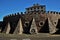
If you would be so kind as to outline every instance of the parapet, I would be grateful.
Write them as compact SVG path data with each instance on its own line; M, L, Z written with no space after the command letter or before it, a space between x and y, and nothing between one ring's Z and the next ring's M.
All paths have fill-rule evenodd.
M52 11L47 11L48 14L60 14L60 12Z
M14 16L21 15L24 13L22 12L18 13L20 12L18 12L16 13L13 14L13 13L4 17L5 18Z

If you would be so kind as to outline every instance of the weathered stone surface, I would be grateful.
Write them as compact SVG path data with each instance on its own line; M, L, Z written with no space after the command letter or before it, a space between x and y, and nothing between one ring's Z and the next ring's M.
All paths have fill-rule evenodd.
M35 6L34 5L28 8L26 8L26 12L24 13L21 12L21 14L18 13L16 14L9 15L4 17L4 18L2 22L0 22L0 27L2 27L2 29L4 28L6 23L10 22L11 29L10 32L12 34L14 32L14 34L22 34L22 31L23 33L33 33L33 32L31 32L31 31L34 31L34 33L41 33L41 32L45 32L46 33L46 32L49 33L50 32L51 34L55 33L56 31L58 32L59 31L60 32L60 12L59 13L58 12L54 12L54 11L48 11L48 13L46 12L45 5L43 5L41 6L41 5L35 5ZM6 32L5 30L8 30L5 28L5 30L1 30ZM33 20L31 24L31 21L33 17ZM22 22L21 22L21 19L22 19ZM28 23L25 23L25 22L28 22ZM49 30L48 30L48 27L49 27ZM59 23L58 20L59 20ZM23 29L22 26L23 26ZM20 18L22 18L20 19ZM14 20L14 19L16 19ZM2 25L2 24L4 24ZM18 25L16 26L16 25ZM30 27L32 27L30 28ZM17 28L15 29L15 28ZM44 30L46 30L44 31ZM59 30L57 31L57 30ZM20 19L20 20L19 19ZM47 20L48 19L48 20ZM47 20L47 21L46 20ZM7 26L6 26L7 27ZM57 29L58 28L58 29ZM15 31L14 30L15 30ZM30 32L29 32L30 31ZM49 31L49 32L48 32Z
M9 34L11 27L10 29L10 24L9 21L5 28L4 33Z
M31 26L30 31L31 34L35 34L36 33L37 34L38 33L37 28L35 21L35 19L33 18Z
M51 34L55 33L58 29L56 27L58 23L58 18L56 14L49 14L48 19L49 27L49 31Z
M49 27L49 32L52 34L56 32L56 28L52 23L48 17Z
M7 30L6 29L6 34L9 34L11 28L10 27L10 23L8 23Z
M14 34L22 34L23 32L22 22L20 18L17 25L17 26L14 32Z

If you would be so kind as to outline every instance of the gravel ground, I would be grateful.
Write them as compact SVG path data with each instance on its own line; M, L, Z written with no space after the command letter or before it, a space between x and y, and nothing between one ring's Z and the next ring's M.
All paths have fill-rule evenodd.
M45 33L41 33L39 34L34 35L36 34L33 35L29 35L25 34L21 35L11 34L0 34L0 40L60 40L60 35L52 35Z

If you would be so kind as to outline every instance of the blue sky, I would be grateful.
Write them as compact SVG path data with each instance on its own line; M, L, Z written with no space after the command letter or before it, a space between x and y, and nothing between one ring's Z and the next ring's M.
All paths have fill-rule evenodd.
M24 12L25 10L25 8L32 6L34 4L38 3L42 5L46 5L46 10L49 11L47 10L52 11L56 11L60 12L60 0L0 0L0 20L2 21L4 16L8 15L9 14L20 12Z

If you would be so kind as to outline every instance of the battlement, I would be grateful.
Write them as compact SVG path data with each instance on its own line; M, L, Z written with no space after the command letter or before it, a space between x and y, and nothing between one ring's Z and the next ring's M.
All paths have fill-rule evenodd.
M23 32L22 33L28 33L28 34L33 33L36 34L36 31L37 33L51 33L51 34L55 33L57 31L55 30L56 28L59 30L57 32L60 31L60 28L59 28L60 27L60 15L59 14L60 14L60 12L57 12L57 11L46 11L46 8L45 5L34 4L34 5L28 8L26 8L26 11L25 12L17 12L17 13L14 13L14 14L12 13L12 14L8 15L3 18L3 22L0 22L1 27L2 26L2 29L3 27L6 27L6 29L2 30L3 33L5 31L7 32L6 30L8 30L8 33L14 34L13 33L17 33L18 32L19 35L21 31L20 30L22 28L23 29ZM27 24L26 22L28 22ZM7 24L8 22L9 24ZM1 25L2 23L3 25ZM31 29L31 32L30 32ZM36 20L34 21L34 20ZM57 25L59 25L57 26ZM10 27L8 28L8 27ZM10 29L10 28L12 28ZM32 18L33 18L33 19ZM36 27L36 28L35 28ZM58 27L58 28L57 28ZM9 29L9 30L8 29ZM17 30L18 29L18 30ZM28 31L27 30L28 30ZM48 30L48 31L47 31Z
M4 18L9 17L20 15L25 14L22 12L18 13L20 12L18 12L16 13L13 14L13 13L4 17Z
M52 11L47 11L48 14L60 14L60 12Z
M17 13L11 14L4 17L5 18L14 16L26 14L27 12L21 12L19 13L18 11ZM43 13L52 14L58 14L59 16L60 12L52 11L46 11L42 12L43 11L37 13L41 13L45 14ZM33 12L28 12L30 13L35 13Z

